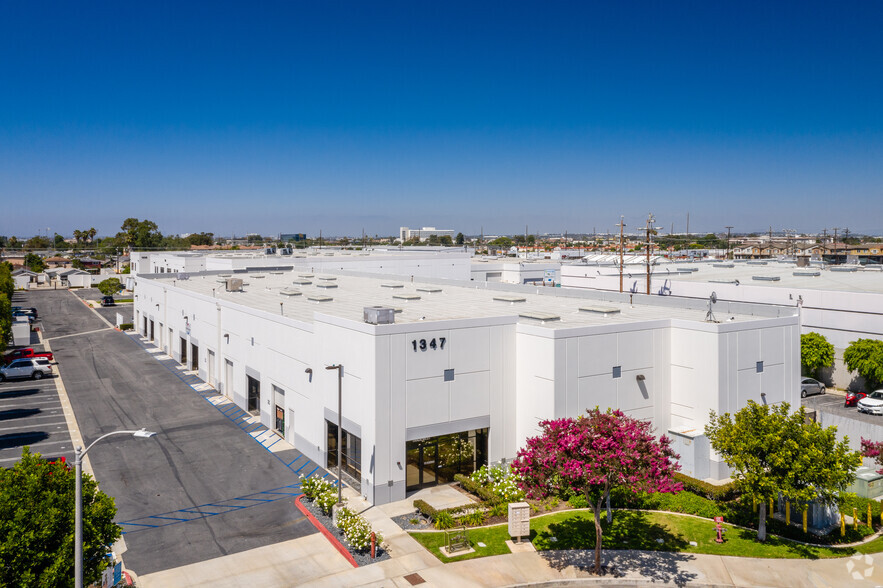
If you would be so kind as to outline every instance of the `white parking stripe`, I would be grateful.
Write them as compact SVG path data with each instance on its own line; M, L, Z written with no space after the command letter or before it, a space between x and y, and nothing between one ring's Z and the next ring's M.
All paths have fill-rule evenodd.
M56 421L55 422L43 423L36 425L32 423L26 423L16 426L8 426L0 427L0 432L7 431L27 429L34 430L42 430L52 426L59 428L58 425L64 425L65 421ZM5 421L7 423L13 421Z

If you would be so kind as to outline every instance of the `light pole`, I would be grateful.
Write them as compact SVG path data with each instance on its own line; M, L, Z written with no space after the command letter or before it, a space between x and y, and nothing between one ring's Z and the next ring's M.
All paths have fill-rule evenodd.
M96 444L109 436L127 434L140 438L151 438L157 433L143 429L137 430L123 430L111 432L100 437L91 443L84 451L82 447L76 447L75 462L75 578L75 588L83 588L83 535L82 520L83 516L82 507L82 461L87 452Z
M336 365L326 366L326 370L338 370L338 415L337 438L337 463L338 485L338 505L342 503L342 415L342 385L343 367L341 363Z

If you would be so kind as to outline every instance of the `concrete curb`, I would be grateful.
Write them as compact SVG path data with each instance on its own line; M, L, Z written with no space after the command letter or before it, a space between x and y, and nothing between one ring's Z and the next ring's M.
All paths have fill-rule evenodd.
M353 567L358 568L358 564L346 548L308 511L301 503L303 494L295 499L296 506L308 519L313 525L334 546L337 551L341 553Z

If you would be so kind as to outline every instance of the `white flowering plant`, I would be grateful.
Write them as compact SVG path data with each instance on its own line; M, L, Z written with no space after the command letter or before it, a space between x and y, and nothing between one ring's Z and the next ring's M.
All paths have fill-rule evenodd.
M524 499L525 493L519 488L518 484L520 480L519 476L510 470L508 466L502 465L495 465L490 467L484 465L470 475L470 479L474 482L483 486L491 490L495 496L506 502L516 502Z
M344 507L338 511L338 526L343 532L347 542L355 549L361 551L369 548L371 544L371 539L372 529L369 523L363 518L348 508ZM375 544L379 546L383 540L380 534L375 533Z
M330 481L317 476L301 479L301 489L306 497L311 500L315 500L319 495L335 488L334 484Z

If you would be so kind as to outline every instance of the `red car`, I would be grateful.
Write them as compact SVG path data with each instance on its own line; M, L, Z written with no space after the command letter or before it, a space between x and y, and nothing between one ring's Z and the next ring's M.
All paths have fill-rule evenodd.
M54 360L54 355L50 352L35 352L33 348L24 348L15 350L7 354L3 358L3 363L8 364L17 359L30 358L47 358L50 362Z
M866 397L868 395L864 392L855 392L847 391L845 399L845 407L853 407L857 406L858 401Z

